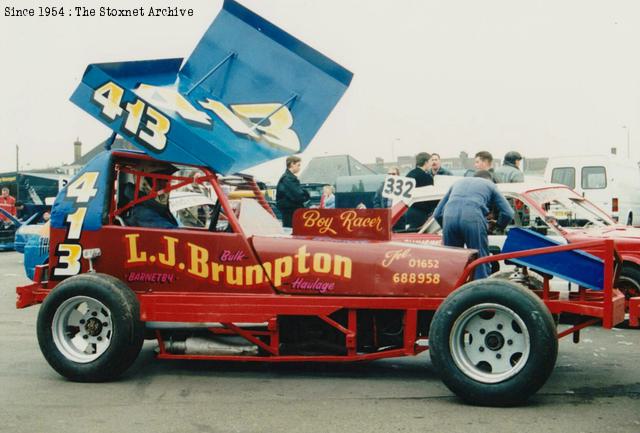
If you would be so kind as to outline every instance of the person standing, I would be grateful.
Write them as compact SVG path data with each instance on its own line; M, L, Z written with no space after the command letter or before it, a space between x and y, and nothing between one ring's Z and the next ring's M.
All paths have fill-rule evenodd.
M14 216L16 215L16 208L15 204L16 202L15 198L10 195L9 187L2 187L0 198L0 205L3 209L9 213ZM9 219L0 213L0 220L7 220Z
M436 153L432 153L430 159L430 173L434 178L438 175L442 175L451 176L453 175L450 171L443 167L442 168L441 162L440 155Z
M520 164L523 158L519 152L515 151L510 151L505 154L504 158L503 165L497 168L494 173L494 176L496 183L509 183L524 182L524 176L520 168Z
M474 167L475 171L469 170L465 173L465 177L473 177L475 173L480 170L484 170L488 171L491 175L491 180L495 182L494 174L494 170L492 166L493 158L491 153L487 151L480 151L475 154L474 161Z
M16 213L16 218L22 221L22 220L26 219L26 212L25 205L20 201L16 201L15 205Z
M377 190L374 196L373 203L373 208L390 208L392 205L392 200L384 197L382 195L385 184L384 180ZM400 172L399 168L394 166L389 168L387 172L387 176L399 176Z
M10 205L8 206L15 207L16 199L10 195L10 192L8 187L2 187L0 198L0 204Z
M320 202L320 208L333 209L335 208L335 197L332 185L323 185L323 191Z
M514 216L514 212L510 205L497 189L496 185L492 182L491 175L487 170L478 170L473 177L467 177L454 183L435 209L433 216L443 229L443 244L448 246L472 248L478 250L478 257L484 257L489 255L487 215L494 206L499 210L499 215L496 225L504 229ZM484 264L475 268L475 279L486 278L490 272L490 264Z
M309 193L301 187L300 182L297 176L301 167L301 158L297 156L293 155L286 158L286 170L279 180L276 191L276 204L282 215L283 227L292 227L292 217L295 210L304 207L304 203L310 198Z
M493 171L492 166L493 157L491 153L487 151L480 151L475 154L474 161L474 167L476 171L483 170L489 171Z
M416 180L416 188L426 186L433 185L434 183L432 174L429 171L429 162L431 157L429 153L423 152L416 154L416 167L405 176ZM406 214L406 220L409 230L415 230L420 228L424 223L433 209L431 204L428 202L422 202L418 203L414 203L408 210Z

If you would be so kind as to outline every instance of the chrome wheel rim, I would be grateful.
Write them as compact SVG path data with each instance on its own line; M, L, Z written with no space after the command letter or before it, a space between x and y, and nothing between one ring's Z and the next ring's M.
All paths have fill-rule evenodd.
M461 372L472 379L484 383L498 383L506 380L518 374L526 364L530 353L530 338L528 330L520 316L510 309L502 305L491 303L486 303L473 306L460 315L454 323L450 334L449 345L454 362Z
M54 342L57 348L67 359L79 363L86 363L94 361L102 355L110 346L113 334L113 325L111 313L105 305L96 299L85 296L77 296L68 299L59 306L54 315L52 323L52 333Z

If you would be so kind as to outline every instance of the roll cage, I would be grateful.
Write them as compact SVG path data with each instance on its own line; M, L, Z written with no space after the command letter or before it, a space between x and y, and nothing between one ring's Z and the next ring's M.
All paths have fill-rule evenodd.
M123 217L136 206L150 200L156 200L159 196L190 187L206 191L211 195L214 201L209 225L205 228L210 231L217 231L217 223L222 219L228 221L228 226L231 231L244 235L238 216L238 209L234 207L228 195L233 191L247 191L252 198L267 212L275 218L274 214L253 176L247 174L239 173L229 176L223 176L205 167L148 164L147 158L133 158L128 154L124 154L128 159L116 159L113 165L114 190L110 200L110 207L108 213L108 225L124 225ZM149 191L142 191L144 183Z

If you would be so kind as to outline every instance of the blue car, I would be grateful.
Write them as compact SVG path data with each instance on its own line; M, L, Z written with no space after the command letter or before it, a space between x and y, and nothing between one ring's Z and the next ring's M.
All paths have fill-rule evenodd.
M46 264L49 259L49 239L48 224L46 224L46 232L43 227L43 232L28 237L28 238L24 247L24 265L26 276L33 281L36 266Z
M15 240L14 242L15 250L24 254L24 249L30 238L37 235L39 237L46 223L43 215L49 212L47 209L37 212L32 215L18 227L15 233Z

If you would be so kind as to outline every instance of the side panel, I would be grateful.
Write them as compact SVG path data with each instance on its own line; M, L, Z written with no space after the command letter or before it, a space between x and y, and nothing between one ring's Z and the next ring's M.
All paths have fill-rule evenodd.
M106 151L99 154L86 165L58 194L52 208L50 224L51 241L50 246L50 277L52 284L67 277L83 272L81 261L84 247L81 238L90 234L95 235L100 232L105 214L109 206L108 199L110 191L111 175L111 153Z
M266 271L271 273L275 291L290 294L301 294L347 296L411 296L418 297L433 296L442 297L450 293L473 252L467 250L416 245L397 242L381 242L335 241L330 239L254 237L253 243Z
M194 230L175 230L112 226L105 226L98 232L84 232L80 240L83 249L100 248L101 256L93 260L94 270L119 278L136 292L167 292L248 293L271 294L273 290L260 265L254 260L241 235L232 233L217 233ZM80 273L89 271L88 260L80 258ZM63 232L56 230L52 232L52 242L64 236ZM58 258L53 257L54 266Z

